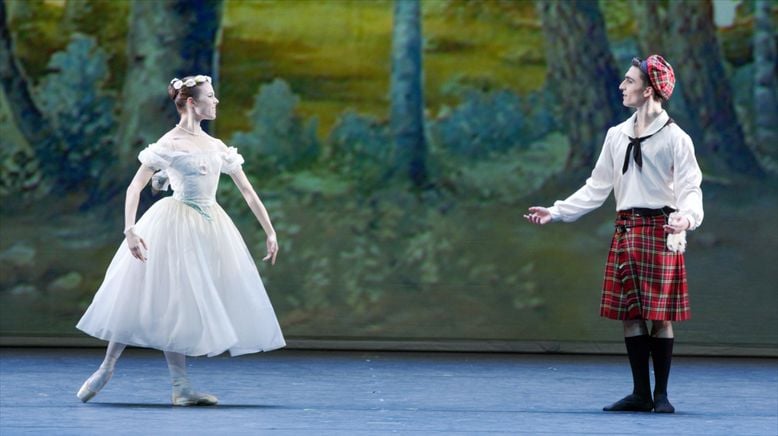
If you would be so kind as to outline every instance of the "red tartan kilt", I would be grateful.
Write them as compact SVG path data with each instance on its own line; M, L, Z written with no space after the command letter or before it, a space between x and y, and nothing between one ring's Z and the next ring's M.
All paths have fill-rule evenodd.
M667 222L665 217L616 216L616 229L612 241L606 265L600 310L600 316L618 320L631 320L635 319L677 321L690 319L690 312L685 264L683 254L670 252L666 246L666 234L662 226ZM619 226L626 226L627 231L620 231Z

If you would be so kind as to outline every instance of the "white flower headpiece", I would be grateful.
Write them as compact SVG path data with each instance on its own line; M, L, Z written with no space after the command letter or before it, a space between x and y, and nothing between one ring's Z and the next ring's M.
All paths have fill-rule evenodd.
M204 75L198 75L183 81L177 78L172 79L170 83L175 90L180 90L184 86L191 88L201 83L207 82L211 83L212 80L210 76Z

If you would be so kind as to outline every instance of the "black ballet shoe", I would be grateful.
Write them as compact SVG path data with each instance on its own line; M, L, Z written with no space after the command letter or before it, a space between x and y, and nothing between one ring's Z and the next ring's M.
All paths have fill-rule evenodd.
M654 408L654 404L649 396L648 398L635 394L631 394L610 405L603 408L603 411L614 412L626 411L627 412L651 412Z
M654 399L654 413L674 413L675 409L673 405L669 402L667 394L655 394Z

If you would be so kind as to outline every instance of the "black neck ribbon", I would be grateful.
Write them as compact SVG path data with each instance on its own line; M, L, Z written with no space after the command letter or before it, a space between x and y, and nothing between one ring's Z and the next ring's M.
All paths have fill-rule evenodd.
M641 143L654 135L670 124L674 122L672 118L669 118L667 122L656 132L647 136L634 138L628 136L630 141L626 152L622 170L622 174L626 173L629 165L631 151L635 162L639 170L642 170L642 160Z

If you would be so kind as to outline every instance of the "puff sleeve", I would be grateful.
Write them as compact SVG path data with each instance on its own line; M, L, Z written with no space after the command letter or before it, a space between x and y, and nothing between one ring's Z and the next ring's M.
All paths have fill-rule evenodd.
M230 175L234 174L240 170L244 162L244 158L240 155L235 147L228 147L226 151L222 152L222 159L221 172Z
M157 143L152 143L139 153L138 159L143 165L152 169L155 171L165 170L170 166L171 156L162 146Z

